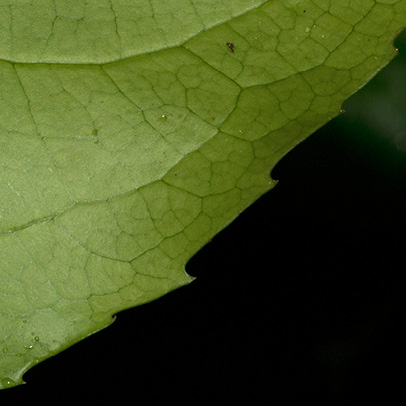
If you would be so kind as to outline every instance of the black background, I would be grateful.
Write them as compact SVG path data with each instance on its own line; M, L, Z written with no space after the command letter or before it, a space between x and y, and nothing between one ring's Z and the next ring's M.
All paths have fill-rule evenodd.
M240 401L250 405L368 405L374 402L394 403L398 396L404 401L405 334L402 329L404 323L406 286L404 282L406 215L406 34L396 44L404 52L364 89L345 104L346 113L328 124L286 156L272 172L272 177L280 181L276 187L253 205L191 260L187 267L188 272L197 277L196 281L152 303L120 313L113 325L32 369L24 377L28 384L0 392L0 405L36 404L40 402L79 402L152 405L173 402L179 404L230 405Z

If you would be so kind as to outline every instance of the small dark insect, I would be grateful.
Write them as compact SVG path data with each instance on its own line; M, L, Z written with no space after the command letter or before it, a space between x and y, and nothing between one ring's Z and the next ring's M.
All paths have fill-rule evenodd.
M233 54L234 52L234 44L229 42L226 43L226 44L229 49Z

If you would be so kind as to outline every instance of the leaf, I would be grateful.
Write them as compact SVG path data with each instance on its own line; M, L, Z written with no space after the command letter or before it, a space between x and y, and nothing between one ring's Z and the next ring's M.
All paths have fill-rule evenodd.
M342 102L367 81L396 54L390 43L405 24L406 0L341 2L337 1L217 1L209 3L180 1L123 3L79 0L67 3L40 0L34 5L0 1L1 16L0 47L0 290L0 373L2 388L22 383L22 374L32 366L113 322L112 315L123 309L151 301L192 280L183 270L187 260L250 204L276 184L269 176L270 170L283 155L327 121L339 114Z

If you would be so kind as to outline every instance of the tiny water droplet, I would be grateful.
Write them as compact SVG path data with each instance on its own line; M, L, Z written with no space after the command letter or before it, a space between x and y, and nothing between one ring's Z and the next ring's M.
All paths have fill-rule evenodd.
M35 346L31 345L26 346L24 348L28 350L30 350Z
M6 377L7 378L3 378L1 382L3 387L6 388L11 387L16 385L15 381L10 378Z
M25 319L24 318L23 323L27 323L27 320Z
M40 340L39 336L35 336L34 340L35 338L35 341L39 342Z
M160 121L165 122L167 121L167 116L164 114L162 114L159 118Z
M310 27L306 27L305 30L306 33L310 32L311 28Z
M3 348L2 352L3 350L3 353L7 353L8 352L8 348Z

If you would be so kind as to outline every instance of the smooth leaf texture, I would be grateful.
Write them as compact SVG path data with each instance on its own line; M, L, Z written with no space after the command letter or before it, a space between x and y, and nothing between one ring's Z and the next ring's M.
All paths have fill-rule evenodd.
M277 184L268 177L271 169L284 154L330 119L339 114L342 101L363 85L396 54L391 42L406 23L406 0L321 0L219 1L151 0L30 1L0 0L0 386L7 387L22 383L22 374L30 367L111 323L116 312L147 302L192 281L183 269L188 259L258 197Z

